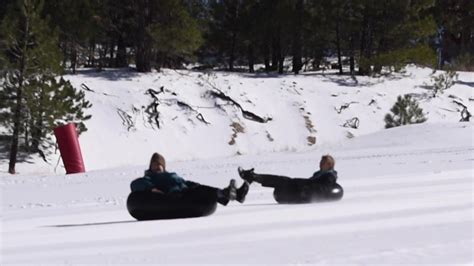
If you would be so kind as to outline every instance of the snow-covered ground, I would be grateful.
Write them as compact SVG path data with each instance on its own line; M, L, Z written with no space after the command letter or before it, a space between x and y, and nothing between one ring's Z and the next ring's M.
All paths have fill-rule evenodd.
M0 200L1 212L0 265L15 264L47 265L54 264L123 264L132 265L150 263L181 264L251 264L384 265L415 264L472 265L474 261L473 217L474 177L473 123L459 123L461 109L453 100L466 105L472 114L474 107L474 73L460 73L459 82L437 98L429 98L430 69L408 67L406 73L377 78L359 77L355 81L349 77L319 73L277 76L165 70L161 73L141 74L126 70L110 70L100 73L85 70L67 77L77 88L87 84L86 98L94 105L89 111L94 117L86 124L89 130L79 137L88 173L64 176L58 153L50 154L48 164L34 157L17 165L18 176L7 175L7 157L0 153ZM127 212L125 206L130 181L142 175L151 154L157 150L168 158L170 169L191 180L220 187L226 186L231 178L238 178L236 167L255 167L256 171L308 178L317 169L320 156L329 153L335 155L340 184L345 188L345 197L339 202L299 205L277 205L273 199L272 190L253 184L245 204L232 203L226 207L219 206L213 216L191 219L137 222ZM383 118L393 105L397 95L410 94L418 99L428 118L427 123L385 130ZM272 121L259 123L246 119L239 108L213 96L209 92L224 92L248 111ZM157 91L160 129L148 120L146 110L153 100L147 89ZM343 127L345 122L356 117L361 121L357 129Z
M91 171L85 174L69 175L32 175L6 176L1 179L2 201L1 265L18 263L35 265L70 264L126 264L133 265L149 263L176 264L244 264L389 265L412 264L472 265L474 245L473 232L473 174L474 150L472 123L437 123L401 127L343 141L337 144L323 145L317 150L295 153L286 152L263 155L246 155L230 158L170 163L169 167L189 179L216 186L224 186L230 178L237 178L236 166L255 167L257 171L305 177L316 171L320 155L330 152L336 157L339 181L345 189L345 197L339 202L298 205L277 205L272 197L272 190L253 184L245 204L232 203L226 207L219 206L216 212L210 217L187 219L138 222L129 216L125 208L129 182L141 174L144 167L129 167Z
M92 119L86 122L88 129L80 138L86 169L92 170L141 165L147 161L152 152L159 151L171 161L180 161L232 157L240 154L249 155L266 154L276 152L297 152L314 150L326 144L338 142L353 136L361 136L385 129L384 116L388 113L399 95L410 94L417 98L428 119L427 123L456 122L460 120L460 106L452 101L457 101L467 106L472 114L474 109L474 73L459 72L459 81L451 88L437 98L431 98L426 84L432 84L431 78L432 70L412 66L407 68L406 73L375 78L342 76L319 72L291 75L241 74L221 72L202 72L164 69L161 73L142 74L127 70L108 70L99 73L83 69L79 74L66 76L79 89L83 83L92 91L85 90L86 97L94 106L86 112L92 114ZM27 161L35 163L20 163L16 169L20 174L35 173L65 173L61 163L56 167L59 160L59 151L49 156L47 164L36 158ZM266 123L258 123L243 117L241 110L226 101L213 97L209 92L221 91L236 101L246 110L264 118L272 118ZM160 129L155 125L155 117L147 115L146 109L154 100L147 92L150 88L157 92ZM342 126L349 120L359 118L359 127L355 129ZM7 156L0 156L0 174L7 171Z

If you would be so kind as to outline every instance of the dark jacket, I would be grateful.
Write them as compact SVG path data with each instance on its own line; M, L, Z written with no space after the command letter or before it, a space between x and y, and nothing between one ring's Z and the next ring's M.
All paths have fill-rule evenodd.
M176 192L180 192L186 189L191 186L193 186L197 183L187 181L179 176L173 172L154 172L147 170L144 177L135 180L130 184L132 192L139 191L147 191L151 190L155 188L161 191L166 194Z
M320 171L315 172L312 177L308 178L311 180L315 182L316 184L324 186L331 186L335 184L336 184L337 178L337 171L333 170L329 170L325 171L320 170Z

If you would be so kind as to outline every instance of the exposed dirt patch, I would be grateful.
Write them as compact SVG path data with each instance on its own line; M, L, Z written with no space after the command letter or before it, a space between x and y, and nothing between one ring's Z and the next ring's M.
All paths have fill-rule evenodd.
M236 139L238 135L238 134L245 133L245 129L241 124L237 122L234 122L230 125L233 130L233 135L232 133L231 140L227 143L230 145L234 145L236 143Z

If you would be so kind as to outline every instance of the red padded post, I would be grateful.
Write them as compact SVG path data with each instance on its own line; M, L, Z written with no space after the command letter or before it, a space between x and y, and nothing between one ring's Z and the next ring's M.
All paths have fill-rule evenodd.
M81 173L85 172L85 168L78 139L78 136L75 125L76 124L70 123L69 124L55 128L54 131L57 141L61 155L67 174L77 173Z

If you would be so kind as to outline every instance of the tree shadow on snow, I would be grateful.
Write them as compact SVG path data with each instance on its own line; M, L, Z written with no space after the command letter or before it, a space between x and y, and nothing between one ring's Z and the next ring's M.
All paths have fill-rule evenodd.
M280 205L282 204L274 203L251 203L249 204L245 204L245 207L260 206L271 206Z
M70 224L66 224L54 225L42 226L45 227L61 228L76 227L97 226L106 225L120 224L131 223L142 222L151 221L172 220L190 219L197 218L202 218L200 217L181 217L177 218L169 218L153 219L140 221L136 220L117 221L105 222L90 223Z
M55 225L43 226L46 227L65 228L70 227L78 227L93 226L108 225L117 224L132 223L139 222L136 220L129 220L125 221L118 221L106 222L90 223L72 224L67 224Z
M458 84L465 85L465 86L474 87L474 82L467 82L459 80L454 83Z
M101 78L106 79L112 81L126 80L130 80L141 75L142 74L138 72L133 68L121 68L117 69L107 69L100 71L96 69L81 69L76 71L76 75L78 74L94 78Z

